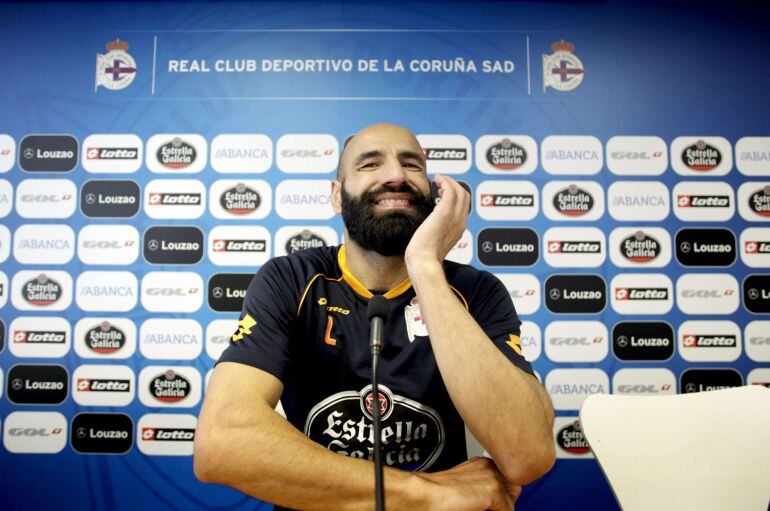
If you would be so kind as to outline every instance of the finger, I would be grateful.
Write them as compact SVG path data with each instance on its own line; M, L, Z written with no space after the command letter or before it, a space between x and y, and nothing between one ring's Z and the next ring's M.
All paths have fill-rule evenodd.
M508 483L506 485L508 493L511 497L514 503L518 500L519 497L522 492L522 488L521 486Z

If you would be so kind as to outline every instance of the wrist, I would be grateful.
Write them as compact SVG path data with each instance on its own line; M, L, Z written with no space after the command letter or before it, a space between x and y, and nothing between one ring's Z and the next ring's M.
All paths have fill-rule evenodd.
M407 256L405 259L406 268L410 278L414 284L422 280L431 280L444 277L444 273L442 261L432 257L426 256Z
M414 511L425 510L431 509L431 483L422 477L422 474L415 472L408 472L392 469L386 469L384 474L386 486L386 503L387 507L395 506L401 508L407 508Z

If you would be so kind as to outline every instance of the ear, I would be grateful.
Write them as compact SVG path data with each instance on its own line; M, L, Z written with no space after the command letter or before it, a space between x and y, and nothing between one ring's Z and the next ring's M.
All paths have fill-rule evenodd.
M339 180L335 179L331 181L331 196L333 209L336 214L341 214L341 194L342 184Z

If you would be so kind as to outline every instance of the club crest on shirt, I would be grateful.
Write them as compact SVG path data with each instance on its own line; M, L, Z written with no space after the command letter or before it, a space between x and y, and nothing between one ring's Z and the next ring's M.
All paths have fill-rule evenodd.
M410 342L414 342L416 336L421 336L426 337L429 335L421 313L417 297L414 297L410 302L410 304L405 307L404 312L408 336Z

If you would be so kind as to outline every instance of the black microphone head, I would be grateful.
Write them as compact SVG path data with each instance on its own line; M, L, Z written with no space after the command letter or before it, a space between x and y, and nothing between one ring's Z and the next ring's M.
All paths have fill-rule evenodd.
M369 300L367 308L367 316L370 321L375 317L380 317L383 321L387 320L389 309L389 300L382 295L375 295Z

